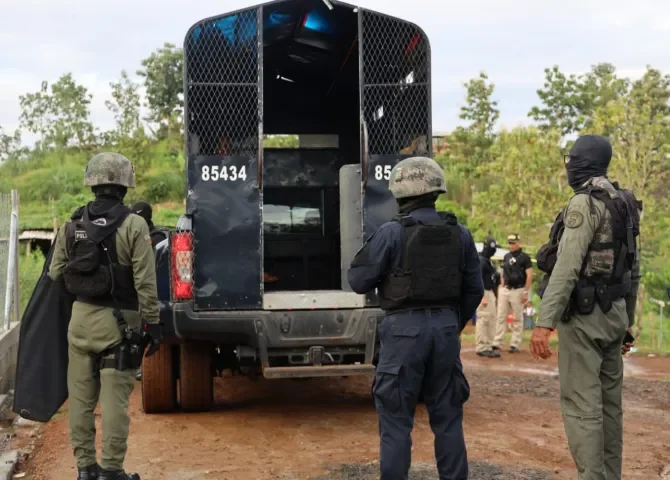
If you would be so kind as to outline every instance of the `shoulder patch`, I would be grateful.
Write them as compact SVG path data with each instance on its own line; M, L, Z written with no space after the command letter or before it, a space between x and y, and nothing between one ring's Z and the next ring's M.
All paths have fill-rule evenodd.
M574 210L567 212L565 219L565 224L567 228L574 228L572 229L579 227L583 223L584 219L583 215L581 212Z
M151 235L147 234L144 236L145 243L148 245L152 245Z

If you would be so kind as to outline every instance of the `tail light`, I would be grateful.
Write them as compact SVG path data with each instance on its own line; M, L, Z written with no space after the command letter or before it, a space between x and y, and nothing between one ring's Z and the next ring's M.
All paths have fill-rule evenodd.
M172 269L171 267L172 297L176 300L188 300L193 298L193 236L191 232L182 232L173 234L170 238Z

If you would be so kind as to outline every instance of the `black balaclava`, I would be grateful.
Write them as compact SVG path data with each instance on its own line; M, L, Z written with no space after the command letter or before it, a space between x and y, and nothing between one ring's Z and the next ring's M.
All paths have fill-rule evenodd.
M423 195L412 197L397 199L397 201L399 208L399 213L403 214L407 214L414 210L421 208L434 208L439 195L437 192L432 192Z
M576 191L580 189L585 182L592 178L606 175L612 156L612 148L608 139L602 136L589 134L579 137L571 149L569 155L565 155L565 164L568 178L568 182L572 189Z
M99 186L91 187L95 197L94 201L89 204L89 212L95 216L102 215L113 207L118 204L122 204L127 192L127 188L119 185L103 185Z
M99 185L91 188L96 198L86 206L82 217L86 224L85 228L90 238L94 241L98 242L105 238L118 227L118 223L122 221L127 215L130 209L123 205L123 200L127 192L127 188L119 185ZM94 221L105 216L105 220L100 223Z
M497 250L497 245L496 240L489 236L483 241L482 256L491 259Z
M144 218L147 223L151 228L153 227L152 216L152 210L151 206L148 202L144 201L138 201L131 207L131 211L136 214Z

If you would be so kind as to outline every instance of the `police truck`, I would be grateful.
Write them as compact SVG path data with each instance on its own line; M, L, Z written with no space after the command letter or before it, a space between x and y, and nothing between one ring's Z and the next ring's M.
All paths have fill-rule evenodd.
M186 160L185 211L167 240L158 245L156 254L161 316L165 331L164 344L158 353L143 360L142 401L147 414L175 410L205 411L213 405L213 378L225 370L271 380L372 374L378 348L377 326L383 317L375 291L363 296L352 292L347 281L348 266L365 239L397 213L397 204L387 188L391 169L399 160L418 155L431 156L430 46L426 34L411 22L333 0L280 0L199 21L188 30L184 43L184 123Z

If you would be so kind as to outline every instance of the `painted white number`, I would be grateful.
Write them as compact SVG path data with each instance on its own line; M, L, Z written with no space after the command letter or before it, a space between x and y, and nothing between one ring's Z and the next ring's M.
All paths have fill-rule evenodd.
M393 168L389 165L384 166L378 165L375 168L375 178L378 180L389 180L392 169Z
M247 177L246 172L246 166L239 167L234 165L228 166L220 166L216 165L210 166L206 165L202 167L201 177L203 181L215 181L219 180L230 181L235 181L240 180L245 181Z

